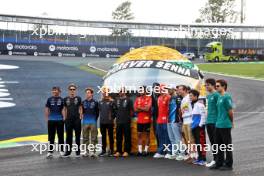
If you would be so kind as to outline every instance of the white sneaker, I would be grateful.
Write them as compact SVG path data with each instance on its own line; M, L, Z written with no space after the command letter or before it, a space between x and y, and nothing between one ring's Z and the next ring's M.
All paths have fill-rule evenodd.
M60 151L62 152L58 152L60 153L60 157L64 156L64 152Z
M171 159L169 158L173 155L167 154L163 157L166 159Z
M191 153L190 156L192 159L197 159L198 155L196 152L195 153Z
M178 155L170 155L168 159L170 159L175 160L177 156Z
M186 155L182 158L184 158L184 161L189 160L191 157L188 155Z
M90 156L89 155L89 154L90 153L86 152L81 156L86 157Z
M95 153L91 153L90 156L90 157L95 158L99 156Z
M156 154L152 157L155 158L164 158L164 155L158 153L154 153Z
M46 158L49 158L47 159L52 158L53 158L53 154L49 152L48 151Z
M211 162L206 164L205 166L207 167L211 167L217 163L213 160Z
M177 161L181 161L184 160L184 156L182 155L178 155L176 158Z

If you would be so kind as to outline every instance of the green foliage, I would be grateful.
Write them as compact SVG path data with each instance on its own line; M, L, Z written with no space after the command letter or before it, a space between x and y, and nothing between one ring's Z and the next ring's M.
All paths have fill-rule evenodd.
M132 20L134 19L134 15L131 10L131 3L130 1L126 1L122 3L115 9L116 10L112 12L112 16L113 20L122 21L127 21ZM120 28L115 28L113 29L112 30L112 36L130 36L132 35L131 31L128 30L130 29Z

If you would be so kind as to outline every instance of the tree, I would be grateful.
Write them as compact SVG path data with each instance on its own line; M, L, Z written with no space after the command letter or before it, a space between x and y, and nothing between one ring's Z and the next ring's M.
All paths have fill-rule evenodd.
M131 3L130 1L126 1L122 3L115 9L116 10L112 12L112 16L113 20L117 20L120 21L124 20L126 21L133 20L134 18L133 14L131 10ZM112 31L112 36L131 36L132 34L130 30L129 29L121 28L113 28Z
M204 7L200 9L200 17L194 21L196 21L196 22L215 23L236 23L239 15L237 14L239 14L235 9L235 4L236 0L208 0L208 1Z

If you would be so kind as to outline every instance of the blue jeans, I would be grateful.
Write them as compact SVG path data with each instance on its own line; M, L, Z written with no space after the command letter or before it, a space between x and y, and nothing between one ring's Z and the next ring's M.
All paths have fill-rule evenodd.
M167 124L157 124L156 128L156 132L158 137L159 144L158 146L157 153L164 155L164 154L169 153L171 152L168 151L163 151L165 150L165 146L163 145L167 145L171 143L170 142L167 129Z
M172 151L171 154L173 155L178 154L182 154L185 152L180 150L180 146L182 138L182 124L180 123L169 123L167 124L168 134L169 138L172 145L175 145L175 150L172 146L171 149L172 147ZM177 149L179 150L176 150Z

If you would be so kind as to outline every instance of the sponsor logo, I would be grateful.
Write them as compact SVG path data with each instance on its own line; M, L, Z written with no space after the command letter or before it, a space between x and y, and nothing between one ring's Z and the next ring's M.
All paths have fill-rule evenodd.
M110 54L106 54L106 58L109 58L110 56Z
M91 53L95 53L96 51L96 47L95 46L91 46L90 49L89 49Z
M50 45L49 47L49 51L51 51L51 52L55 51L56 48L55 45Z
M38 56L38 52L34 52L34 56Z
M39 56L51 56L51 53L38 53Z
M54 52L55 50L62 51L79 51L78 47L74 46L60 46L50 45L49 47L49 51Z
M89 50L90 50L91 53L100 52L119 52L119 49L117 48L101 47L102 48L98 47L96 48L95 46L91 46Z
M12 55L12 51L8 51L8 55Z
M14 45L10 43L8 43L6 47L7 47L7 51L8 49L9 51L14 49L21 50L37 50L37 46L35 45L31 45L17 44Z
M82 57L86 57L86 53L82 53Z
M14 44L8 43L6 47L7 47L7 50L12 50L13 49L13 45Z
M62 57L62 53L59 52L58 55L60 57Z
M56 46L56 50L65 51L79 51L78 47L74 46Z

